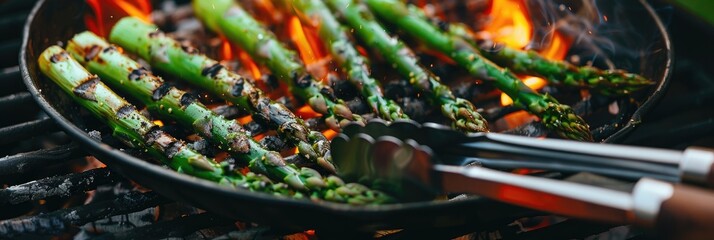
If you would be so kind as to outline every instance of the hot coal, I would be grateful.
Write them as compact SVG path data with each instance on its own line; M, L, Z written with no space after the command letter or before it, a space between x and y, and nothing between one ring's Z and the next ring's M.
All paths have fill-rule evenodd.
M81 173L74 173L66 175L51 177L9 187L4 189L0 189L0 205L21 203L27 201L43 199L52 196L67 197L78 192L95 188L99 185L110 183L118 180L117 176L113 174L106 168L100 168L86 171Z

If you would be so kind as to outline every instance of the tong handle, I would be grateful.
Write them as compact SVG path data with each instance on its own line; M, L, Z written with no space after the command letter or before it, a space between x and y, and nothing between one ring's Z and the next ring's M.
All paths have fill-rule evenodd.
M684 155L680 164L680 173L683 181L685 182L698 183L706 186L710 188L714 188L714 149L710 149L697 147L689 147L684 151Z
M647 179L643 179L636 185L633 193L634 197L635 215L639 220L644 220L644 225L652 228L658 233L658 237L662 239L711 239L714 234L714 192L696 187L678 184L674 185L662 182Z
M572 164L582 164L595 167L607 167L615 169L628 169L663 176L670 176L681 181L703 185L714 188L714 150L710 149L692 147L683 152L671 150L608 144L589 143L555 139L539 139L495 133L473 135L469 140L445 149L450 154L457 154L474 158L545 162L552 162Z

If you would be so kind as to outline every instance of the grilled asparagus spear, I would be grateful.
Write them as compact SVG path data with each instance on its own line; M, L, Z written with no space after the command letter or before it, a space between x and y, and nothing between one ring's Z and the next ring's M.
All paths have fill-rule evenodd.
M493 48L494 44L487 41L480 41L468 27L461 23L444 23L439 20L431 19L431 23L442 23L437 25L452 35L460 37L479 49L482 55L499 65L507 67L516 73L544 77L549 83L581 88L587 88L607 96L616 96L628 94L654 84L651 80L639 75L621 70L604 70L589 66L577 66L565 61L550 60L541 56L533 50L525 51L509 47L504 45ZM409 8L412 15L427 19L423 12L411 4Z
M366 0L367 6L385 21L399 28L428 47L449 57L473 75L480 78L491 82L502 91L514 99L514 105L524 109L540 117L545 126L554 131L564 138L583 141L592 141L592 137L587 124L583 119L576 115L570 107L560 103L552 96L540 94L529 88L508 70L500 67L480 55L479 51L472 46L462 38L445 33L424 19L411 14L406 4L398 0ZM340 0L344 4L348 4L349 0ZM355 7L356 1L351 6Z
M277 130L278 134L292 144L298 147L300 154L327 170L334 172L335 168L331 161L328 140L319 132L310 130L303 121L283 105L272 100L251 82L236 73L228 70L216 61L198 53L194 48L185 45L165 35L155 26L145 23L135 17L127 17L120 20L111 31L110 40L149 62L151 66L176 76L201 87L222 98L248 110L256 121L266 123L272 128ZM137 76L143 72L136 72Z
M323 43L340 66L347 75L348 80L359 89L366 100L375 112L382 118L389 121L399 119L407 119L408 117L402 112L401 107L391 100L385 98L377 81L371 77L368 62L355 48L347 34L346 29L343 28L329 9L321 0L284 0L280 2L287 8L295 11L295 15L299 17L303 24L315 27Z
M117 95L96 77L88 72L78 63L69 56L61 47L53 46L47 49L40 55L39 62L40 70L53 81L74 100L110 126L113 131L113 135L131 147L143 149L176 170L189 175L223 184L245 187L254 191L266 192L284 196L292 194L285 184L274 184L260 175L252 174L242 175L238 172L226 172L220 164L192 149L184 142L175 138L164 132L145 117L133 106Z
M68 44L68 51L90 71L97 74L103 79L112 85L121 89L143 102L152 111L192 128L206 138L213 141L220 148L231 153L234 158L248 163L252 171L266 175L278 181L284 181L294 188L302 190L308 187L305 181L299 177L299 171L285 164L282 158L278 153L268 151L254 141L236 121L226 119L216 114L199 102L190 94L165 84L161 79L156 77L138 63L120 53L116 48L111 46L102 39L90 32L85 32L75 36Z
M400 41L390 36L385 30L363 6L350 0L327 0L327 5L340 16L351 27L355 34L365 42L367 46L377 52L403 76L414 86L424 92L432 104L440 106L442 113L452 120L454 127L467 131L473 132L488 131L487 123L468 100L454 97L448 86L441 83L437 77L427 69L420 65L416 57L410 49Z
M335 97L332 89L326 86L309 74L300 60L296 58L295 53L284 46L277 40L273 33L266 29L233 0L214 0L210 1L196 0L192 2L197 17L203 21L207 28L226 36L229 40L237 44L259 63L268 67L276 77L289 86L290 91L299 98L306 101L314 110L322 114L328 126L335 130L339 130L340 126L352 121L363 122L362 117L352 113L342 100Z
M278 195L302 198L304 192L312 199L322 199L330 201L357 204L376 204L392 202L393 198L355 183L345 184L342 180L334 176L324 178L316 171L305 167L298 171L291 166L281 162L282 158L276 153L261 149L254 141L250 145L251 149L246 153L233 155L249 161L249 168L256 172L265 172L270 176L289 175L280 179L299 191L290 190L285 183L273 183L265 177L251 172L243 175L238 172L225 172L221 166L165 133L156 127L133 107L114 93L95 77L88 72L59 47L60 55L47 54L46 58L51 62L53 58L70 63L53 67L48 71L43 71L53 79L68 80L62 76L80 76L72 80L58 83L68 92L83 105L105 119L115 130L115 135L137 146L143 146L143 139L148 139L148 150L158 153L159 157L166 156L171 159L170 165L181 172L223 183L229 183L256 191L266 192ZM176 115L174 119L183 122L199 117L194 123L210 119L212 134L225 136L220 141L235 141L235 136L243 133L232 123L220 117L212 118L209 110L196 101L188 101L185 94L173 88L158 100L153 100L154 93L161 90L161 80L147 71L137 76L135 71L128 69L141 69L140 65L104 43L106 47L99 47L100 51L90 59L79 53L73 53L92 69L110 77L110 81L123 86L126 90L142 92L134 94L139 99L151 99L154 105L150 108L161 108L161 104L165 104L163 108L155 110L163 115ZM102 40L95 36L84 35L83 39L74 38L71 44L73 49L78 50L79 42L92 45L88 49L96 49L93 40ZM94 82L88 84L81 79L89 79Z

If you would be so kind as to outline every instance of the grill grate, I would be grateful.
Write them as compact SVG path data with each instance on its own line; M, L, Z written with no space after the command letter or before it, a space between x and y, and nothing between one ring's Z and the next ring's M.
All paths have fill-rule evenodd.
M87 167L96 161L63 134L55 123L41 112L22 83L16 56L20 47L20 31L29 9L35 1L8 0L0 8L0 29L4 30L0 38L0 112L7 113L0 120L0 157L0 185L0 237L53 237L82 239L94 237L123 239L180 237L194 239L240 239L273 238L290 233L267 227L235 222L161 197L134 184L106 168ZM658 107L645 118L646 122L633 132L624 142L630 144L680 149L692 145L714 147L714 116L709 103L714 99L714 70L703 67L711 54L703 54L695 49L709 49L707 41L713 34L703 26L693 23L683 15L674 14L671 22L678 62L670 90ZM637 231L627 228L574 220L560 219L547 227L521 233L525 219L500 228L467 235L462 239L493 239L497 236L519 239L550 239L583 238L596 235L613 239L644 238ZM441 238L462 235L470 230L461 228L436 231L429 229L410 229L395 233L384 234L383 239ZM582 103L576 108L584 111L598 104L608 104L595 101ZM503 108L499 112L487 113L493 119L509 113L510 108ZM236 114L234 109L226 108L225 115ZM313 236L300 233L296 236L305 239ZM337 233L324 238L343 236L347 233ZM694 36L703 32L709 37Z

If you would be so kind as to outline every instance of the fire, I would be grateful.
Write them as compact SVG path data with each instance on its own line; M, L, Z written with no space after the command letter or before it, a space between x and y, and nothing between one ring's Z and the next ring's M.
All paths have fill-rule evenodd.
M492 21L488 24L486 26L484 30L491 35L493 41L505 44L510 47L517 48L522 48L528 45L531 39L533 26L532 26L525 1L521 0L496 0L491 2L490 16L492 17Z
M248 115L246 116L235 119L242 125L244 125L252 121L252 116L250 115Z
M318 60L317 54L313 47L310 43L307 37L300 21L298 17L291 17L288 28L291 39L296 45L301 56L305 64L308 65L312 64Z
M233 60L237 57L242 66L248 70L254 79L258 80L262 77L262 73L260 69L253 59L246 52L230 43L224 36L220 36L221 41L220 52L220 56L221 60Z
M245 51L238 49L237 49L239 60L240 61L242 66L246 67L250 72L254 79L259 80L257 79L261 79L262 75L260 69L253 59Z
M154 120L153 122L156 126L163 127L164 125L164 123L160 120Z
M234 59L233 51L230 43L223 37L221 37L222 42L221 45L221 56L220 56L222 60L230 60Z
M139 18L146 22L151 22L150 15L152 11L152 7L149 0L86 0L87 5L88 4L92 11L84 16L84 20L86 25L89 30L101 36L107 36L108 32L115 23L124 16L134 16Z
M323 80L327 78L328 71L327 64L330 60L330 58L323 46L321 41L317 35L316 30L311 26L303 26L298 17L292 16L287 25L287 26L291 41L295 44L301 58L308 69L309 72L319 79Z
M310 106L306 104L298 109L295 113L297 116L303 119L307 119L320 117L323 115L322 114L315 112Z
M496 1L492 1L490 10L491 22L485 27L484 31L493 41L501 43L509 47L519 49L525 49L532 39L533 27L525 0L500 0ZM570 43L568 39L557 31L553 31L553 33L550 45L539 51L540 55L547 59L554 60L560 60L564 59L567 53ZM540 89L547 85L547 82L542 78L530 76L520 76L521 80L530 88L536 90ZM504 107L513 103L511 98L505 94L501 94L501 103Z
M72 164L72 171L77 173L86 171L99 168L103 168L107 166L106 165L93 156L88 156L84 158L85 160L84 162L76 163L77 164Z
M325 137L329 140L331 140L335 137L337 136L338 132L335 131L330 129L328 129L322 132Z
M546 80L543 79L539 77L530 76L526 76L521 78L525 85L532 89L537 90L542 88L546 86L547 84ZM507 106L513 104L513 101L507 94L503 93L501 95L501 102L502 106Z

